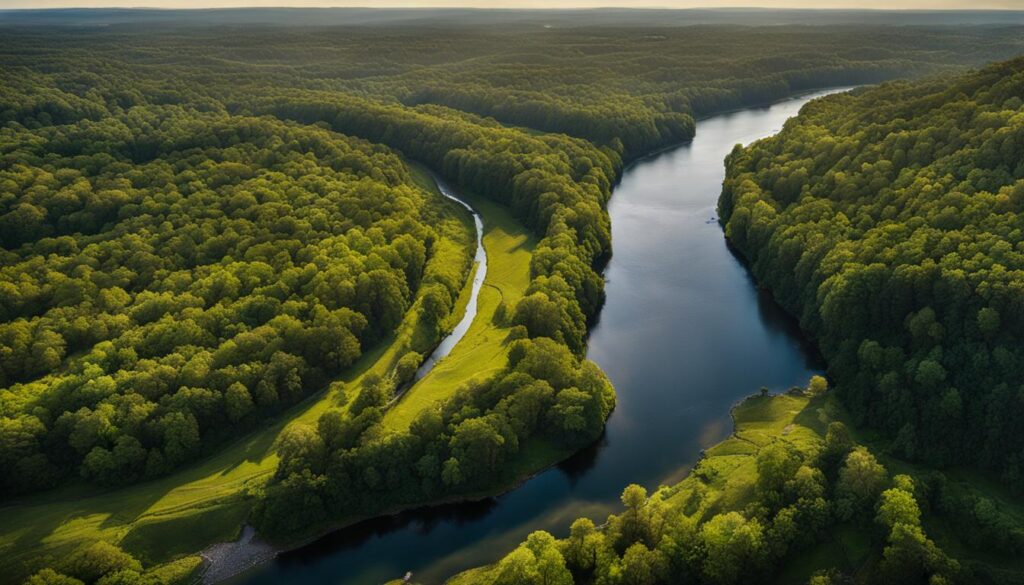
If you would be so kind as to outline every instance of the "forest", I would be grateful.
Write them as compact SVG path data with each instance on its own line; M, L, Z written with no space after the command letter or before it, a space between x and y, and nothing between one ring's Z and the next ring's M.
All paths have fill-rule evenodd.
M1020 490L1024 461L1024 430L1010 405L1018 403L1023 353L1017 340L1024 330L1021 314L1022 263L1019 216L1024 195L1021 103L1024 63L1019 58L955 78L941 77L921 83L898 82L812 103L777 136L732 153L720 209L729 239L750 262L755 275L815 338L827 357L841 396L857 423L877 429L893 439L893 449L905 458L943 467L970 460L990 470L1010 486Z
M575 521L563 539L538 530L496 564L460 573L449 584L718 583L1017 583L1024 525L1019 506L977 476L966 482L957 468L970 461L994 474L1008 491L1019 496L1020 429L1015 416L1019 323L1015 323L1021 276L1015 260L1022 175L1020 133L1024 60L1016 59L966 74L887 84L812 101L779 134L732 151L719 207L729 240L749 261L756 278L796 316L825 353L836 390L820 377L783 395L750 397L734 410L735 434L709 450L685 480L650 492L634 483L622 491L622 510L599 525L586 516Z
M4 382L2 463L14 472L3 476L4 492L17 493L52 485L71 473L109 486L161 475L194 458L227 435L254 425L319 388L399 323L421 286L433 292L442 302L420 305L428 321L444 319L469 265L436 266L428 261L447 219L414 188L399 158L379 147L327 132L260 119L189 113L177 107L134 107L130 114L72 126L38 126L8 133L4 150L3 279L0 377Z
M597 440L616 400L605 373L586 358L586 337L603 303L603 268L613 252L607 204L624 166L646 153L691 139L702 115L768 102L806 89L943 73L1020 53L1024 44L1017 28L765 27L579 28L551 31L530 25L446 26L233 27L150 23L68 29L50 24L0 29L0 424L0 506L22 519L46 508L49 487L89 511L91 499L145 493L153 484L188 486L190 471L229 448L234 439L281 425L267 469L242 486L223 481L207 506L226 505L276 543L295 541L357 518L498 489ZM1016 393L1012 259L1013 218L999 216L1000 231L983 236L993 201L1012 210L1013 104L1013 76L994 68L962 79L963 89L942 94L944 80L883 86L875 103L837 97L814 105L835 131L805 127L823 143L812 148L794 123L779 138L733 154L721 210L730 238L784 305L798 314L821 342L855 422L891 430L902 455L937 463L975 452L1012 482L1024 444L1008 454L995 449L1016 428L1010 411L997 407ZM916 480L892 478L847 441L838 453L770 450L780 468L756 513L724 515L709 529L651 510L643 490L627 489L626 510L602 532L579 525L581 549L564 557L558 576L646 584L679 570L716 582L735 582L779 561L796 533L828 529L834 499L851 519L891 496L894 511L882 521L897 555L926 552L926 562L892 567L942 583L957 571L914 521ZM472 266L469 218L418 181L413 164L422 164L465 192L497 203L536 238L520 298L497 309L491 326L504 332L500 369L459 381L402 426L384 418L451 321ZM11 526L0 538L5 577L38 583L159 582L188 557L133 545L133 517L48 542ZM905 303L879 315L856 315L886 271L901 274ZM944 255L898 271L884 246L898 240L913 260L915 238L943 243ZM528 554L557 563L554 540L540 536L510 557L517 572ZM871 474L870 490L840 497L849 459ZM948 415L971 439L956 445L931 418L933 411ZM805 247L784 242L798 232L818 243L812 259L793 258ZM977 197L974 224L942 210ZM927 221L913 201L921 192L938 198ZM885 181L903 180L883 207L874 198ZM737 534L750 548L707 553ZM884 137L906 136L870 154L856 150ZM908 379L927 400L874 388L900 388ZM353 369L382 350L387 358L357 376ZM213 541L199 534L183 536L194 552ZM528 460L537 444L556 454L542 463ZM958 136L953 120L971 120L975 134ZM878 325L898 313L906 332ZM292 421L294 410L310 403L315 415ZM973 97L954 107L942 102L961 93ZM920 446L942 440L943 450L925 454ZM900 110L896 93L918 100ZM863 268L842 272L856 254Z

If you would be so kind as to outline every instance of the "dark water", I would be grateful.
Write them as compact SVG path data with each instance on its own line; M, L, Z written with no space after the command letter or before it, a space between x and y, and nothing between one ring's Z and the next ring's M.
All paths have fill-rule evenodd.
M589 341L589 356L603 368L617 388L618 402L601 443L533 479L507 495L479 503L439 507L371 521L331 534L239 579L245 583L331 583L378 584L412 570L416 581L433 585L461 570L496 561L533 530L544 529L565 536L572 519L587 515L599 522L618 508L618 495L629 482L639 483L651 489L683 477L703 449L723 439L731 429L729 406L765 385L776 391L806 382L820 367L789 318L769 299L757 291L746 269L729 251L718 223L712 220L724 173L723 159L736 143L747 143L773 133L813 95L700 121L694 142L639 162L625 173L610 203L615 254L607 269L607 301Z

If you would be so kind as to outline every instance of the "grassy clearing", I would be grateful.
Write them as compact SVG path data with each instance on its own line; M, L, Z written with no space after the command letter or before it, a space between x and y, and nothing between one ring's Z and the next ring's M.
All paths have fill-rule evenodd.
M484 217L484 233L483 242L488 258L488 269L484 285L479 292L477 317L460 343L402 398L385 416L385 424L390 428L405 429L419 412L450 396L460 385L473 378L483 378L505 366L509 330L496 316L500 306L513 307L529 285L529 263L537 240L529 231L515 220L506 209L495 203L480 197L469 197L469 203Z
M218 453L167 477L107 492L81 483L7 504L0 513L0 582L17 579L49 559L57 558L83 542L101 539L117 543L146 563L159 563L197 551L214 542L234 539L251 507L251 491L265 482L277 467L274 441L285 426L294 422L314 423L323 412L345 402L345 389L357 387L363 377L371 373L386 375L409 347L417 347L420 336L417 311L410 311L396 333L369 351L329 388L284 412L275 423L223 447ZM443 254L471 254L473 249L472 224L469 216L453 203L442 200L458 213L464 228L460 241L448 241ZM488 251L494 259L501 255L500 247ZM431 261L456 262L452 257L440 257ZM423 186L423 171L414 170Z
M755 483L757 479L756 457L761 447L777 440L787 441L805 453L814 449L821 443L830 418L826 396L811 398L801 395L784 394L775 396L757 396L749 397L733 409L734 432L729 438L710 448L688 477L668 489L667 503L681 507L687 515L708 518L720 512L741 509L753 499Z

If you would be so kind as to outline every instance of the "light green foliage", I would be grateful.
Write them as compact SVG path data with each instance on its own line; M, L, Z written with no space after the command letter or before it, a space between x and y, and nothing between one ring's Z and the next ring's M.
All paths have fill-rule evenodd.
M763 529L757 520L749 521L735 511L716 516L701 527L701 535L707 551L707 555L702 568L703 575L711 582L725 585L739 583L744 575L748 575L757 570L765 555L764 550L765 545Z
M817 375L811 377L808 385L807 390L813 394L819 394L828 390L828 382L824 377Z
M413 379L423 359L422 355L411 350L401 357L396 365L395 370L396 384L406 384Z
M920 510L912 493L898 488L892 488L882 493L878 511L877 521L891 531L898 523L913 526L920 526Z
M0 336L7 350L0 360L4 427L26 439L4 443L0 458L26 470L1 480L9 492L47 483L58 472L74 471L102 483L123 483L168 472L201 453L201 445L225 439L243 423L258 420L298 400L359 358L362 348L397 327L424 272L426 242L437 238L417 209L425 204L399 160L383 149L318 129L294 128L278 122L140 104L130 115L114 112L102 122L14 129L3 180L10 183L10 205L34 205L47 213L42 224L10 241L1 271L5 282L23 285L4 294ZM133 151L141 141L153 145L144 153ZM44 449L39 437L53 436Z
M863 521L865 516L873 507L875 501L884 488L888 480L885 469L866 448L858 447L848 454L839 474L836 486L836 512L842 519Z
M25 581L25 585L81 585L84 583L80 580L60 573L48 568L38 572Z

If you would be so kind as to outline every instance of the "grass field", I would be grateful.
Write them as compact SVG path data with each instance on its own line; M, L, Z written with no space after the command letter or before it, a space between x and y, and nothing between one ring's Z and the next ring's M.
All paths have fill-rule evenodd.
M211 543L235 538L251 507L251 490L265 482L277 466L274 441L284 427L293 422L315 422L322 412L343 402L342 395L369 373L386 374L418 334L412 311L394 335L371 350L324 391L283 413L276 422L223 447L216 454L167 477L115 490L102 490L81 483L7 504L0 511L0 583L17 579L36 565L63 554L82 542L99 539L118 543L148 565L196 552ZM489 320L500 298L518 298L528 283L529 252L533 243L524 230L497 205L480 202L479 209L489 227L485 240L491 265L481 298L481 316L459 346L430 375L422 381L430 399L419 400L419 384L411 392L417 399L403 404L402 417L415 415L412 408L442 397L458 380L456 376L475 372L477 362L491 368L500 363L499 357L490 353L498 348L506 332L489 333ZM458 243L462 254L472 253L471 220L456 204L442 200L458 212L466 228L466 241ZM434 187L419 169L413 168L418 184ZM469 341L473 351L461 349ZM462 316L453 314L452 325Z

